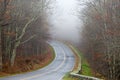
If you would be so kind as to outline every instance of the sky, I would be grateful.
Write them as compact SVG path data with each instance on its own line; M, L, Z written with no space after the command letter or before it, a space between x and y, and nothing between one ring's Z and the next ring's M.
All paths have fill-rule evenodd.
M79 36L79 32L78 28L80 25L80 21L77 16L77 7L78 9L77 4L79 4L75 1L77 0L56 0L56 2L54 4L53 13L51 19L52 26L53 26L51 30L52 36L54 38L58 38L63 40L72 41L77 43L78 42L80 37Z

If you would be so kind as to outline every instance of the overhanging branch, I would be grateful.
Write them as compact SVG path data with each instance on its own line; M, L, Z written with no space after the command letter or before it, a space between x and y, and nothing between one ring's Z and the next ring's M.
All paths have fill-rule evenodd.
M23 44L29 41L35 37L37 35L34 35L30 37L26 40L20 43L21 44Z

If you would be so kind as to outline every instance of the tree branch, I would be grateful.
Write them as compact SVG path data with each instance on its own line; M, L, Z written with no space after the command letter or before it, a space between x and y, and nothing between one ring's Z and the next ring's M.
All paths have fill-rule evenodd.
M33 19L29 20L23 29L20 36L16 39L16 41L21 40L25 33L27 28L31 22L35 20L35 18L31 18Z
M20 43L20 45L25 43L29 41L35 37L37 35L34 35L30 37L26 40Z

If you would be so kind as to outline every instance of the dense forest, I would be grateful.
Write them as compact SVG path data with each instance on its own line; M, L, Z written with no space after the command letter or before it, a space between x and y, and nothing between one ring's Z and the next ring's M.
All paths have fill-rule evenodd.
M52 59L52 55L50 53L51 46L46 42L51 39L50 33L52 21L48 19L52 16L49 14L51 7L51 2L53 0L0 0L0 75L2 73L1 72L12 73L26 72L29 70L35 70L34 66L32 66L37 64L37 65L37 69L41 67L39 66L45 64L45 60L50 61L49 59ZM79 42L75 40L78 44L77 45L85 57L92 70L93 76L100 78L104 78L106 80L120 80L120 0L85 0L86 2L82 4L81 5L82 0L74 0L81 3L77 5L77 9L78 8L82 5L82 7L84 7L82 11L81 10L77 12L78 16L74 16L80 19L83 23L82 27L81 28L81 23L77 25L80 26L80 31L79 36L81 35ZM63 11L62 13L62 10L60 10L63 19L59 18L58 23L62 24L67 23L64 20L65 16L67 16L68 16L67 10L62 7ZM64 35L61 36L66 36L68 33L69 29L65 31ZM58 12L53 10L54 16L59 15L54 13L54 12ZM57 23L57 21L53 20L53 27L55 21L56 24ZM63 15L64 11L65 11L65 15L64 17ZM70 34L70 37L75 37ZM57 31L53 34L56 35ZM42 64L38 65L40 62ZM59 22L62 21L62 20L65 22ZM60 27L65 26L61 25L63 26L58 26ZM67 5L67 3L63 6ZM55 5L52 6L53 7L55 7ZM71 17L68 19L72 19ZM76 44L72 43L75 45L76 47ZM61 33L63 34L61 30ZM69 27L65 28L66 29ZM47 54L44 53L49 53Z
M82 10L82 15L80 18L83 22L83 29L81 33L79 34L82 34L82 39L80 43L80 50L82 50L85 55L88 59L91 65L94 70L95 75L99 76L99 78L101 74L102 75L109 80L120 80L120 0L91 0L86 3L85 2L85 7L83 11Z
M41 55L41 53L47 49L47 45L46 41L49 37L49 32L48 34L49 26L48 28L49 24L47 18L47 11L50 1L48 0L12 0L0 0L0 70L2 70L0 71L7 70L6 67L14 67L15 61L17 56L22 57L27 57Z

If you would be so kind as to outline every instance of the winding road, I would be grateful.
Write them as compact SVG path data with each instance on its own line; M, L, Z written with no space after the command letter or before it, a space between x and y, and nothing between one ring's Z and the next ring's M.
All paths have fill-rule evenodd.
M0 78L0 80L62 80L62 79L65 74L73 69L75 61L73 51L72 53L71 49L64 44L60 42L56 41L53 41L49 42L52 47L54 48L56 55L56 56L53 62L49 65L48 66L36 71L31 72L23 74L20 74L16 75L3 78Z

